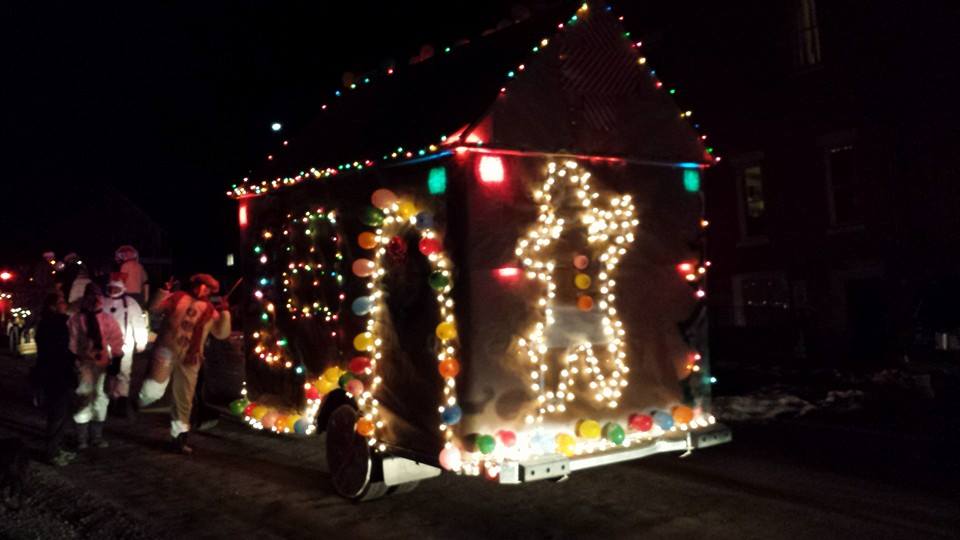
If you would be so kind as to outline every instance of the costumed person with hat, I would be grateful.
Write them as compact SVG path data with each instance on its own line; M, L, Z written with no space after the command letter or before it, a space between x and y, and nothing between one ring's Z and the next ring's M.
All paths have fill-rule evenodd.
M139 304L130 296L126 294L124 276L122 272L115 272L110 274L110 280L107 287L107 296L103 298L103 311L111 315L121 328L124 342L122 360L112 365L108 371L108 393L111 400L115 400L115 408L126 417L130 417L129 388L134 353L144 352L148 342L148 332L146 318Z
M196 386L204 351L204 345L209 334L218 339L227 339L231 331L231 316L225 299L216 308L208 299L210 294L219 292L219 283L209 274L197 274L190 278L190 293L182 291L171 294L172 280L159 291L151 307L151 314L164 317L162 328L154 345L151 369L140 390L138 401L139 407L144 407L156 401L162 397L171 378L173 382L172 394L173 404L171 411L171 433L176 451L187 454L192 453L192 448L186 443Z
M133 247L129 245L125 245L118 248L115 253L115 259L119 267L119 272L124 273L124 282L127 295L135 299L142 306L146 306L145 302L150 298L149 293L149 277L145 269L139 261L139 255L137 250Z
M104 389L107 369L114 362L119 363L123 354L124 341L121 329L113 317L103 312L99 287L92 283L87 285L80 301L80 310L68 319L69 341L69 351L76 355L79 374L79 384L76 390L79 404L73 418L77 428L78 449L83 450L91 444L100 448L109 446L103 437L103 426L106 419L109 400Z

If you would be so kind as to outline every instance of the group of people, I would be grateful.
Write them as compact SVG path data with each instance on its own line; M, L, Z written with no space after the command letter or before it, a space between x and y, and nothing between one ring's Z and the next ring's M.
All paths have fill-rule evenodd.
M75 295L79 273L69 283L62 281L45 298L36 333L37 361L32 378L41 393L47 421L47 456L51 463L62 467L77 457L75 453L64 449L63 441L70 416L76 427L77 450L81 452L92 446L102 448L109 445L103 434L110 401L121 415L132 417L137 410L161 399L172 380L171 435L172 448L187 455L193 451L187 442L195 391L207 338L227 339L231 330L231 318L225 297L215 305L209 299L219 291L219 282L206 273L191 276L189 291L173 291L174 280L167 281L150 299L147 274L139 262L136 250L128 245L116 251L117 272L110 273L105 295L98 284L87 278L81 292ZM151 364L136 399L129 398L134 353L143 353L149 347ZM159 318L158 332L154 337L149 330L148 317Z

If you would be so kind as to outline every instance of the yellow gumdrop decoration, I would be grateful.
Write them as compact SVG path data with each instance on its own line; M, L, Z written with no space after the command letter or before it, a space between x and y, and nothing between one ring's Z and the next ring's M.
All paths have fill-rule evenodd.
M602 432L602 428L600 424L593 420L586 419L579 421L576 427L577 435L583 438L590 439L599 439Z
M321 395L325 395L339 387L338 382L332 382L325 378L320 378L315 385L318 391Z
M264 417L269 410L266 406L260 405L254 407L250 415L252 417L256 420L259 421Z
M286 429L290 428L289 422L289 418L286 416L279 416L274 423L274 427L278 432L282 432Z
M438 324L436 328L436 333L437 337L443 340L447 341L456 338L457 334L457 330L455 325L451 322L443 322Z
M586 274L580 273L575 276L574 282L577 288L584 290L590 287L591 283L591 278Z
M412 202L404 200L399 203L398 214L402 219L408 219L413 216L417 214L417 208Z
M354 338L353 343L355 348L359 351L365 351L373 349L374 340L373 335L369 332L364 332L359 334Z
M322 378L330 382L337 383L339 379L343 372L339 367L335 366L328 367L323 373Z
M566 433L562 433L555 436L555 441L558 452L568 457L573 456L576 442L574 437Z

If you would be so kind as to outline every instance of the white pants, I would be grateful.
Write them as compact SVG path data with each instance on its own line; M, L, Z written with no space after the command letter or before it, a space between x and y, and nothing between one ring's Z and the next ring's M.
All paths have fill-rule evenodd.
M111 377L108 383L109 389L109 397L112 399L129 396L130 384L133 360L133 351L125 352L122 358L119 372L115 377Z
M105 390L106 368L97 366L89 362L83 362L79 369L79 384L76 390L76 395L80 397L81 403L74 415L74 423L79 424L85 424L89 422L104 422L107 417L107 409L110 402Z

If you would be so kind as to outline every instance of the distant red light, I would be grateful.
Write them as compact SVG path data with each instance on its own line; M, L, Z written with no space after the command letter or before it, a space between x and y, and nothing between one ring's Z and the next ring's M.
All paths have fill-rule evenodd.
M245 228L248 224L248 219L247 204L240 204L238 212L238 218L240 227Z
M0 273L0 280L4 281L8 281L12 279L14 277L12 273L8 271L3 271L1 272Z
M478 168L480 180L485 183L491 184L494 183L503 183L505 176L505 172L502 158L498 156L487 155L480 158Z
M495 276L502 281L514 281L521 276L521 270L516 267L502 267L494 270Z

